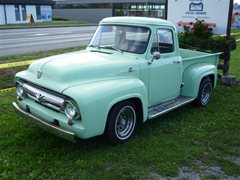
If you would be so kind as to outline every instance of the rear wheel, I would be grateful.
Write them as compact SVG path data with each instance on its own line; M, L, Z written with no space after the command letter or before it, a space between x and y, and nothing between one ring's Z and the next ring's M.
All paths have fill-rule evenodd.
M210 79L211 78L206 77L208 78L204 78L201 83L199 89L198 95L195 101L195 103L199 106L203 106L207 105L210 101L212 96L213 87L212 82Z
M137 109L134 103L130 101L124 101L115 105L111 110L109 114L105 131L105 135L109 142L113 144L117 144L122 143L128 140L132 135L135 129L138 117Z

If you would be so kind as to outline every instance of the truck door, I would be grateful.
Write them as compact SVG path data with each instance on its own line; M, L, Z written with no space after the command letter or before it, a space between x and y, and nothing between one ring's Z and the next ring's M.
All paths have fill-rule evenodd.
M149 63L149 105L150 107L175 98L180 95L180 89L182 78L182 65L181 58L178 52L178 45L174 44L177 43L175 35L172 31L174 30L162 28L156 30L155 36L153 41L149 58L152 58L153 52L160 52L160 57L158 60L154 59L150 65Z

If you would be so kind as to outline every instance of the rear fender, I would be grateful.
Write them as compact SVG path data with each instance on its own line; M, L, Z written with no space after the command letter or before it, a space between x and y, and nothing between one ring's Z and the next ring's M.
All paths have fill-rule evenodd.
M214 75L214 80L213 84L215 88L216 85L217 77L217 70L216 66L210 64L204 63L199 63L190 66L186 69L185 70L183 74L183 81L184 85L182 89L182 95L196 98L197 97L200 84L203 78L209 76Z

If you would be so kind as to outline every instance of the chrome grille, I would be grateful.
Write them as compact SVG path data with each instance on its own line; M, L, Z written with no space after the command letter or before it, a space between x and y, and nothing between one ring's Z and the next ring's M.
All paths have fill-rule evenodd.
M33 100L45 106L55 110L63 112L64 105L65 99L62 97L56 95L56 94L44 89L28 83L25 83L19 82L23 87L25 92L25 96L28 97Z

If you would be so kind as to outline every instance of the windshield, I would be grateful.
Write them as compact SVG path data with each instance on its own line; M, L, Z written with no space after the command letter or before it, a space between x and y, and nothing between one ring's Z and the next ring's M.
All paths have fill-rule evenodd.
M143 54L146 50L148 44L148 40L150 35L150 29L149 29L145 27L129 26L115 25L100 25L97 29L89 45L90 47L103 48L115 50L120 51L130 52L134 53Z

